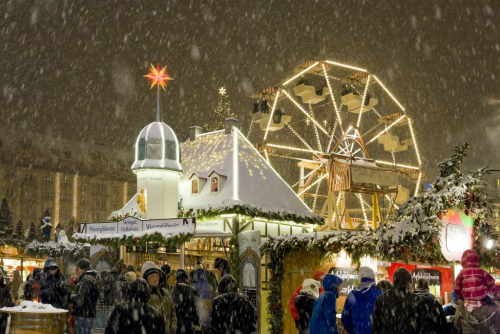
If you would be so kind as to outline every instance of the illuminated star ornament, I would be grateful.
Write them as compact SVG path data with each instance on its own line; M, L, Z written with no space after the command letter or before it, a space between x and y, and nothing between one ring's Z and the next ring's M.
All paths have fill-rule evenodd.
M226 89L223 87L222 86L219 90L219 93L221 96L226 95Z
M171 80L175 80L169 76L166 72L166 67L168 66L164 66L160 71L160 67L159 63L156 69L151 63L151 65L150 72L146 75L143 76L146 77L151 81L151 89L156 85L157 85L159 90L160 85L165 91L166 84L167 86L167 81Z

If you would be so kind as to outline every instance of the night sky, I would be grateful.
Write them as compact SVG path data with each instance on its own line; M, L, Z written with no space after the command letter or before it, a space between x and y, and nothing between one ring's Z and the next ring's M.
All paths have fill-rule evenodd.
M150 63L167 64L169 73L174 79L162 96L164 119L176 132L181 141L187 138L189 125L202 125L212 117L211 112L218 102L218 87L226 86L234 111L243 123L244 134L248 127L251 111L249 95L258 89L276 84L290 75L293 68L304 61L329 59L369 69L388 86L413 118L426 172L431 176L435 174L437 163L450 155L454 145L467 141L473 146L467 167L500 166L500 94L498 86L500 78L500 2L468 0L440 1L194 1L115 1L5 0L0 3L0 80L2 92L0 101L1 125L19 132L37 132L59 137L131 149L139 130L154 119L155 91L150 91L145 77Z

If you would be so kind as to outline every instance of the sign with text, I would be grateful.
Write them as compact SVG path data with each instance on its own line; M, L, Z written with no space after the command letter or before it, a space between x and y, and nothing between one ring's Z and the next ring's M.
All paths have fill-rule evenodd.
M333 274L339 277L343 280L340 291L340 295L347 295L354 289L356 285L359 281L359 277L358 272L355 268L343 267L331 267L328 273Z
M87 234L113 234L117 233L117 223L115 222L109 222L105 223L101 223L85 224L80 224L80 233Z
M416 286L418 280L421 279L427 280L429 282L429 286L434 285L442 286L442 275L440 271L436 269L414 269L412 272L412 286Z
M139 232L143 230L143 226L142 228L143 223L142 221L136 218L132 217L128 217L118 222L118 233L137 232Z

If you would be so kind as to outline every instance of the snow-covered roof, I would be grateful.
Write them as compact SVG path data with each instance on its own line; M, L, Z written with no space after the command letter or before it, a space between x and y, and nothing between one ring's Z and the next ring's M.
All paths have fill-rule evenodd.
M262 210L264 218L268 213L287 213L303 218L319 220L319 216L314 214L238 129L234 128L231 134L225 134L224 130L199 135L194 141L188 140L181 147L183 160L184 175L181 179L180 190L183 205L186 210L211 209L220 209L238 206L245 206ZM192 196L190 176L194 173L200 177L207 176L214 171L227 177L219 187L217 194L212 192L210 180L199 190L199 194Z

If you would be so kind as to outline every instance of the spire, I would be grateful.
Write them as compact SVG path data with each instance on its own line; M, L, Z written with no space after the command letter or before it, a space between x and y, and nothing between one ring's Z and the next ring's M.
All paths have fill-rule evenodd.
M160 100L160 92L159 87L158 85L157 94L157 103L155 117L155 122L162 122L162 116Z

